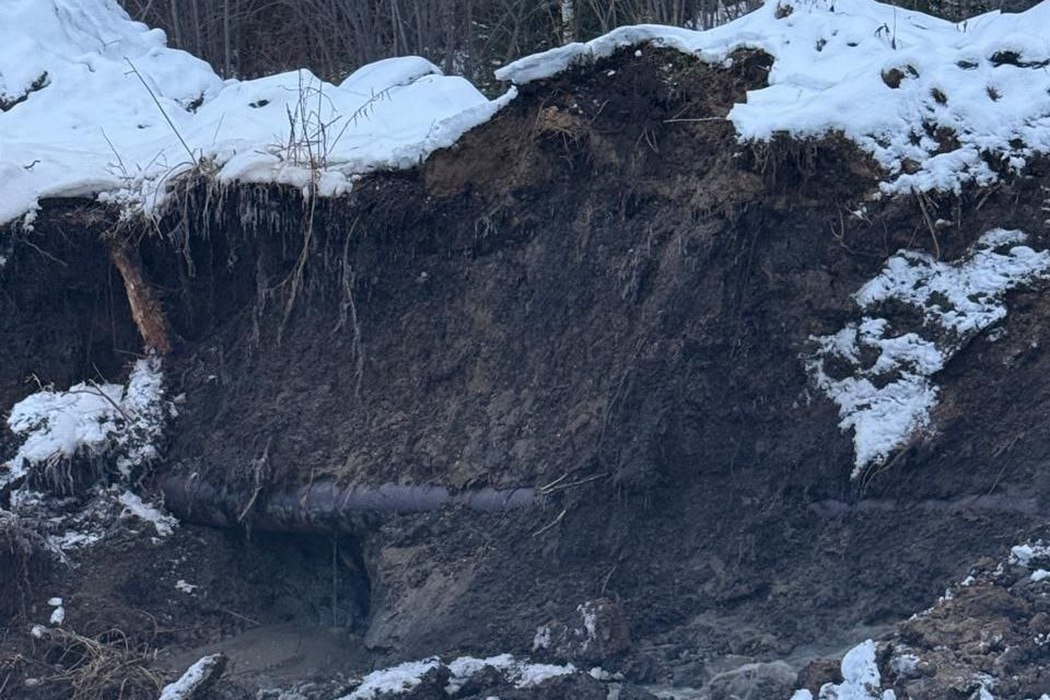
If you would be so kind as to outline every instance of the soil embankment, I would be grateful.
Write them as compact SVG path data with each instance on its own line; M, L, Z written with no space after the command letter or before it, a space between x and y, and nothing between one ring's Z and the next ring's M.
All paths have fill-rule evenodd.
M167 371L172 395L183 395L164 460L143 486L198 479L240 524L226 533L185 525L172 542L153 547L130 538L40 580L73 598L68 618L81 632L151 628L136 644L192 650L249 627L279 623L342 628L354 662L458 652L527 652L538 624L569 617L584 600L614 597L627 613L634 645L611 664L638 682L700 687L734 664L831 654L923 609L980 556L997 556L1050 514L1048 403L1050 302L1037 288L1013 293L998 341L979 336L938 375L942 395L934 434L911 445L883 468L852 481L853 444L839 429L837 408L811 387L801 358L812 351L811 336L836 332L853 314L851 295L899 248L925 248L953 260L990 227L1021 228L1042 248L1045 171L1037 164L1013 184L941 198L864 201L876 188L877 169L841 139L741 146L724 115L761 83L771 61L760 53L739 53L730 68L709 66L670 51L643 47L529 87L497 117L411 172L371 176L342 199L307 202L288 190L187 182L158 226L137 236L143 269L168 314L174 345ZM0 402L7 407L30 391L27 375L65 385L96 373L113 377L140 342L100 236L116 216L95 205L56 201L40 212L34 233L5 232L9 261L2 270ZM494 513L459 507L320 523L316 537L261 532L269 508L314 483L441 487L451 493L535 488L535 503ZM22 608L27 617L50 596L29 594ZM175 594L176 579L201 587L192 595Z

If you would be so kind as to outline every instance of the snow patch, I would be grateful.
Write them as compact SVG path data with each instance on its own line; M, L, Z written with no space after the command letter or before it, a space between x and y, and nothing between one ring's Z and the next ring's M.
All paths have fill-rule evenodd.
M199 588L199 585L189 583L182 579L179 579L175 584L175 588L181 592L188 594L193 594L195 589Z
M445 688L445 692L450 695L457 693L469 679L487 667L493 667L504 673L512 670L518 663L509 653L482 659L473 657L460 657L455 659L447 664L451 676Z
M148 358L136 362L131 370L127 386L112 384L79 383L64 391L45 388L15 404L7 420L8 428L24 440L13 457L0 465L0 489L28 475L31 470L70 462L77 457L92 461L113 457L116 468L123 477L129 478L134 468L147 464L158 456L157 446L169 416L173 415L173 406L164 400L163 377L160 359Z
M1050 564L1050 544L1046 544L1041 539L1033 543L1028 543L1012 547L1010 551L1009 563L1025 567L1030 569L1034 562L1040 562L1044 561Z
M537 630L533 640L532 651L537 651L549 648L551 644L552 631L549 625L542 625L536 628Z
M97 484L77 497L59 498L31 491L24 485L10 493L10 506L12 513L27 523L43 537L48 550L62 562L68 562L70 554L80 549L91 547L123 529L118 526L122 520L134 519L148 522L153 543L160 542L159 538L170 535L178 521L174 517L164 514L156 507L146 503L139 497L118 486L104 486Z
M839 405L841 430L852 430L856 457L851 477L856 478L869 466L881 464L916 435L931 428L931 411L937 402L938 390L931 377L971 339L1006 317L1005 293L1046 275L1050 267L1050 253L1022 245L1026 238L1023 232L995 229L984 234L963 259L946 264L922 252L902 251L888 259L882 272L855 292L854 299L864 316L836 333L812 339L818 348L804 363L816 386ZM890 302L915 310L920 318L918 330L905 332L886 319L867 314Z
M444 666L449 671L449 679L444 689L447 695L455 695L475 675L490 667L496 669L507 682L520 689L532 688L554 678L578 673L573 664L561 665L533 663L527 660L519 660L508 653L486 658L459 657L444 665L437 657L404 663L390 668L375 671L364 677L361 685L355 691L337 700L373 700L380 694L396 695L408 692L419 685L426 673ZM588 673L598 680L614 677L596 666Z
M194 697L202 683L215 672L215 667L224 662L222 654L214 654L200 659L192 665L187 670L177 681L164 687L158 700L190 700Z
M550 679L573 674L577 671L572 664L563 665L541 664L531 664L525 663L520 666L515 684L519 688L527 688L536 686Z
M211 173L218 182L270 182L306 188L323 197L345 193L359 175L379 169L412 167L434 150L452 145L464 132L489 119L515 96L514 90L491 102L463 78L443 75L437 67L420 57L393 58L364 66L336 85L322 81L307 70L295 71L248 81L221 80L203 60L166 47L164 34L131 20L113 0L5 0L0 35L0 140L0 224L32 211L41 199L99 195L105 201L148 212L164 205L171 180L198 168Z
M428 672L439 667L441 661L434 657L426 660L407 662L390 668L375 671L365 676L361 685L349 695L344 696L339 700L374 700L380 693L394 694L408 691L419 685L423 676Z
M895 700L896 696L893 690L881 690L881 679L876 662L875 645L872 640L867 640L850 650L843 658L841 664L841 670L844 681L840 684L825 683L820 690L816 700ZM802 689L795 692L790 700L814 700L811 691Z
M172 535L179 522L174 516L164 514L156 507L146 503L138 496L128 491L124 491L118 498L119 503L124 507L121 513L121 517L134 517L145 522L151 523L159 537L166 537Z
M52 612L49 618L49 624L56 626L60 626L65 622L66 613L62 598L56 597L48 600L48 605L53 608Z

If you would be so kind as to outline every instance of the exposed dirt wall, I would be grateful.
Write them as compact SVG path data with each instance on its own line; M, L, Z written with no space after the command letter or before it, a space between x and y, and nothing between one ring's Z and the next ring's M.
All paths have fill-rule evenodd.
M705 658L772 659L832 650L922 608L978 556L995 552L1050 512L1046 459L1050 361L1043 354L1050 305L1039 288L1014 294L1001 340L977 339L937 377L943 391L935 435L908 448L889 468L851 482L852 444L839 430L837 408L809 387L800 357L811 348L810 336L837 331L852 314L850 295L899 247L935 249L950 260L992 226L1023 228L1044 244L1042 170L1003 188L923 201L946 226L930 230L917 200L863 201L874 190L876 169L842 140L739 145L724 115L769 68L762 54L741 54L730 69L701 65L674 53L646 48L526 89L504 112L413 172L368 177L344 199L317 202L309 228L300 196L274 188L214 188L191 182L141 249L144 267L168 311L175 338L172 394L186 394L160 476L196 473L230 499L262 509L277 492L323 479L360 484L433 484L454 488L535 486L543 496L539 506L493 515L454 510L389 517L359 535L371 604L360 626L368 647L408 658L454 649L487 652L526 649L536 626L599 594L619 598L632 617L637 674L701 684L710 674ZM71 357L52 349L40 369L56 380L81 378L98 345L130 344L128 311L118 302L93 302L111 276L101 259L84 254L77 265L5 269L4 284L81 325ZM59 330L18 303L4 320L34 350ZM56 285L37 289L57 269L68 276L83 314ZM49 243L61 239L55 214L41 230ZM3 397L23 369L11 369Z

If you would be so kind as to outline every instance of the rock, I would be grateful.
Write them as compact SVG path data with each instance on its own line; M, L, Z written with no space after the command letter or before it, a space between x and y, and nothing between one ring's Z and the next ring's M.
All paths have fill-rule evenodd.
M796 687L802 689L808 689L815 697L819 692L820 688L827 683L837 684L842 682L843 678L838 660L829 658L819 658L811 661L797 674Z
M218 680L225 671L227 664L227 657L220 653L203 657L188 668L186 672L176 681L164 687L160 696L160 700L197 700L204 697L208 691Z
M568 624L558 621L551 622L538 628L533 645L533 652L548 658L598 664L623 654L630 648L631 643L627 616L622 606L612 599L601 598L580 604L575 611L580 617Z
M672 676L675 685L679 686L694 687L700 687L706 684L712 675L704 661L700 659L692 659L674 667Z
M610 690L606 700L658 700L658 696L636 686L629 684L619 686L613 685Z
M785 662L779 661L770 663L751 663L715 676L707 686L709 700L733 700L746 697L775 699L790 697L794 691L797 675L793 668Z
M660 662L650 654L638 654L629 659L623 668L623 672L627 678L638 683L653 683L657 681L659 677Z

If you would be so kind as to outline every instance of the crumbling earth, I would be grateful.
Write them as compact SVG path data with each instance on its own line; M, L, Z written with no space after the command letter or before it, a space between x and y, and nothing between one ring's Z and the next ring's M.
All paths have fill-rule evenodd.
M527 691L494 677L476 687L477 697L604 697L614 683L623 698L676 691L679 697L731 697L752 682L770 697L836 681L833 671L788 674L872 637L913 649L934 670L893 681L900 697L946 697L971 692L973 674L1008 672L1007 693L1039 693L1046 646L1027 642L1004 666L970 649L974 627L1004 629L1000 643L1039 631L1037 584L977 583L893 632L983 557L999 557L1050 513L1048 402L1050 306L1039 282L1008 296L1010 314L993 335L976 336L941 372L936 429L853 481L851 439L839 430L837 409L810 385L803 363L815 337L836 331L854 312L851 296L899 248L919 248L953 260L989 228L1019 228L1043 248L1047 165L1034 159L1025 175L999 187L923 199L873 199L879 171L842 138L740 145L724 116L769 70L767 55L738 53L730 67L709 66L667 50L643 46L526 88L505 111L414 171L370 176L343 198L313 202L307 227L301 194L273 187L217 187L204 178L186 180L163 218L137 234L143 271L164 306L174 341L166 376L179 408L163 459L133 487L156 499L164 479L197 479L240 507L235 528L209 529L205 501L179 512L185 522L165 539L140 522L58 563L12 525L2 534L0 692L15 697L151 697L201 655L223 650L231 664L212 697L337 697L368 669L428 657L532 655L538 627L570 630L587 601L613 600L630 635L597 653L557 651L562 664L575 654L617 678L577 673ZM142 344L101 236L120 216L97 203L48 201L30 233L10 226L0 240L9 260L0 272L0 404L9 406L35 389L28 376L65 387L92 375L115 379ZM535 488L538 498L530 507L484 513L460 508L354 517L350 523L300 522L288 532L263 532L252 517L288 490L315 483L440 486L451 490ZM48 623L56 595L67 613L61 626ZM414 697L440 697L437 677ZM33 624L64 630L35 637Z

